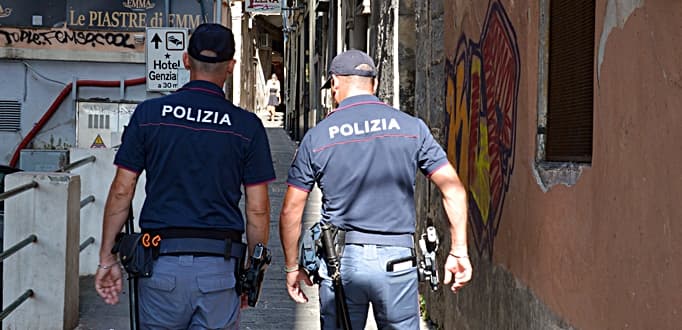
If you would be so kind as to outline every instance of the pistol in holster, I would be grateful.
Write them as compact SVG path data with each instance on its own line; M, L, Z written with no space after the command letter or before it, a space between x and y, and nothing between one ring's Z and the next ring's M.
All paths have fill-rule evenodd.
M426 233L421 235L421 239L419 240L419 244L422 256L419 261L418 274L419 281L427 281L434 292L438 289L439 281L436 260L436 253L439 246L439 241L435 227L429 225L426 229Z
M262 289L262 284L265 272L270 263L272 258L270 250L265 247L262 243L258 243L254 249L253 255L250 258L250 266L244 270L239 264L237 268L242 269L238 277L236 288L238 295L247 294L248 306L255 307L259 299Z

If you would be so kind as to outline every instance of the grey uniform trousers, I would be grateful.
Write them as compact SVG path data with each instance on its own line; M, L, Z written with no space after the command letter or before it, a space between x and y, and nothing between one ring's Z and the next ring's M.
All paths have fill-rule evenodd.
M346 244L341 259L341 275L352 325L352 329L364 330L369 306L371 302L378 329L419 329L418 275L416 266L392 272L388 272L386 266L388 261L410 256L412 252L411 248L388 246ZM330 279L327 275L327 269L323 260L320 269L320 274L323 278L319 293L321 326L323 330L332 329L337 329L336 316L336 311L333 288Z

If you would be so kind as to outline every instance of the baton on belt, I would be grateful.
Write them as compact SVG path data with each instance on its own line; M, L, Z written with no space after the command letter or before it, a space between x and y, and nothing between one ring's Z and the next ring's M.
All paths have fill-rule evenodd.
M128 275L129 300L130 330L139 330L139 322L138 299L138 283L137 278L132 276ZM132 234L134 231L134 218L133 214L132 201L129 208L128 217L125 226L125 234Z
M331 279L335 295L336 311L337 326L345 330L351 330L351 326L350 317L347 306L345 292L343 288L340 270L340 263L334 245L331 231L333 230L331 225L321 221L320 223L322 244L324 249L326 258L325 258L328 274Z

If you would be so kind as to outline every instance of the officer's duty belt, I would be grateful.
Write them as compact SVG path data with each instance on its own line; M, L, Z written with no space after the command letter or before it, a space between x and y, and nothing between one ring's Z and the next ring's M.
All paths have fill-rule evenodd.
M246 245L240 242L233 241L229 239L222 240L202 238L162 238L159 245L159 255L210 255L239 258L245 257Z
M345 236L345 244L360 244L381 245L402 247L413 248L414 246L413 234L392 234L384 233L380 234L357 231L346 231Z

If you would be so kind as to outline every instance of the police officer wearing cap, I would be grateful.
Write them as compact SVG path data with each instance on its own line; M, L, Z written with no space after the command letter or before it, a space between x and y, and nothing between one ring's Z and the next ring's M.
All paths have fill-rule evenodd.
M249 251L259 242L267 244L269 232L269 208L268 183L275 179L266 131L257 116L236 106L226 99L222 86L234 67L234 36L230 30L218 24L201 24L191 35L187 51L183 56L183 64L190 72L190 82L172 94L145 101L137 107L123 135L122 143L113 163L118 167L105 205L100 261L96 277L96 290L106 303L117 304L122 287L122 275L112 248L126 220L138 177L142 171L146 172L146 198L138 220L142 232L161 237L151 277L139 278L139 320L141 329L238 329L241 302L235 288L236 256L246 248L240 241L245 230ZM239 208L242 185L245 196L246 224Z
M345 243L340 262L340 268L352 329L364 329L370 302L379 329L419 329L418 274L414 263L394 263L414 255L413 237L416 224L414 196L415 176L418 169L437 185L442 194L444 207L450 223L450 250L445 263L444 281L455 293L471 279L472 268L468 258L466 226L466 193L453 167L423 121L393 108L374 96L377 84L375 63L366 53L356 50L349 50L338 55L331 62L328 80L323 88L331 88L332 98L339 104L329 115L303 137L288 175L288 187L280 217L280 233L285 255L288 293L295 302L303 303L309 300L301 289L300 282L312 283L298 264L298 244L302 212L310 190L317 184L322 192L322 220L345 231ZM319 291L322 329L337 329L336 312L333 289L323 259L319 273L323 279Z

